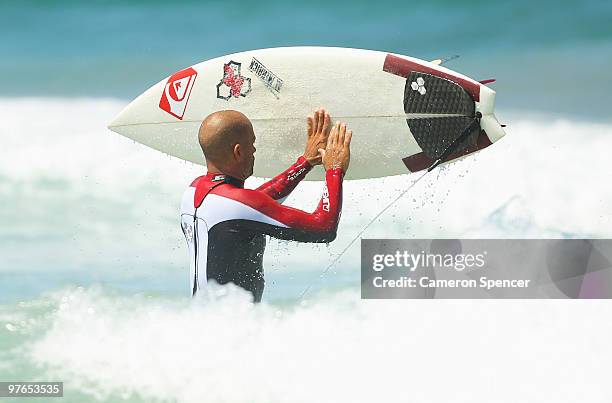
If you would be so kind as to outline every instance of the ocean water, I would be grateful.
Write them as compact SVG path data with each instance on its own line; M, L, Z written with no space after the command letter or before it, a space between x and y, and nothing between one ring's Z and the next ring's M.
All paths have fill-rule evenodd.
M0 371L0 381L64 380L66 402L267 402L476 401L609 402L612 394L607 386L611 305L606 301L360 301L359 296L359 243L354 244L323 277L322 273L378 211L418 177L409 175L347 183L338 240L327 246L270 241L265 257L266 287L263 304L254 308L240 290L220 288L214 301L191 301L187 296L187 253L178 223L178 203L185 187L203 168L163 155L106 130L106 123L136 95L175 70L215 56L255 48L298 45L344 46L385 50L427 59L460 54L448 67L479 79L496 77L498 116L507 125L507 136L484 152L430 173L364 233L364 238L455 237L505 238L580 237L609 238L612 234L612 192L608 152L612 147L611 109L612 3L604 1L483 2L479 1L292 3L276 1L234 2L5 1L0 3ZM321 191L321 183L303 183L286 202L295 207L313 210ZM262 181L253 177L246 186L255 186Z
M612 97L607 89L612 51L612 3L606 0L556 0L499 2L478 0L437 0L425 2L380 0L374 6L370 1L358 0L348 4L325 1L297 2L270 0L254 2L194 1L171 2L159 1L131 1L3 0L0 4L0 82L3 95L20 97L34 95L134 98L162 78L186 66L217 56L257 48L306 45L337 46L384 50L429 60L447 56L460 55L449 67L479 79L495 77L499 106L524 110L532 109L597 116L608 115Z

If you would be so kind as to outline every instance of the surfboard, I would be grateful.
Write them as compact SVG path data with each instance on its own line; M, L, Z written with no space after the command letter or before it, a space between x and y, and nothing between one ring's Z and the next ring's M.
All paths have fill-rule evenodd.
M254 177L271 177L282 171L303 153L306 139L306 116L320 106L326 107L334 121L344 121L353 132L350 167L346 179L361 179L397 175L426 169L439 158L462 133L467 134L443 160L449 162L481 150L503 137L505 132L494 115L495 91L479 82L437 64L402 55L370 50L323 47L288 47L247 51L211 59L183 69L160 81L131 102L108 126L111 130L145 145L181 159L205 165L197 134L200 122L213 111L233 109L242 112L252 121L257 138ZM322 179L322 169L315 175L308 175L310 180Z

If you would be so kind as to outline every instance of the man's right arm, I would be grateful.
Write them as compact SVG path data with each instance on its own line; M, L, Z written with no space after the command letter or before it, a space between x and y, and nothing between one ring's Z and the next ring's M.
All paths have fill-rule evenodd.
M322 154L323 164L326 170L326 186L317 208L313 213L309 213L277 203L269 196L261 192L254 190L219 187L218 195L227 197L239 202L236 206L236 211L228 212L235 219L231 222L238 230L243 228L258 233L263 233L277 238L305 242L331 242L335 237L341 211L342 199L342 182L344 173L348 169L350 158L350 145L352 132L346 130L346 124L336 124L330 134L326 148Z
M256 190L228 188L221 187L214 193L220 196L229 198L239 202L235 211L228 212L233 218L231 225L236 231L246 230L250 232L265 234L280 239L304 242L330 242L335 239L342 206L342 169L331 169L326 172L326 185L321 198L315 211L311 213L280 204L265 194Z

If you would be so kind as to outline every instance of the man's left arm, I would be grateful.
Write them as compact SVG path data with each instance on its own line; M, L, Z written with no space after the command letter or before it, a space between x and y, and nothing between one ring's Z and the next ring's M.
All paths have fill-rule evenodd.
M266 194L275 200L280 200L285 198L294 190L297 185L315 165L321 164L321 154L319 150L324 149L329 135L330 128L330 116L322 107L307 118L307 135L308 135L305 152L291 167L256 189Z

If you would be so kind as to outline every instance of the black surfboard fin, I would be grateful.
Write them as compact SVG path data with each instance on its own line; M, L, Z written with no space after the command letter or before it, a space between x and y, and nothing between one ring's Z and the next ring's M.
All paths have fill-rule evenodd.
M480 126L480 120L482 116L481 112L476 112L475 116L471 122L463 131L444 151L440 156L427 170L427 172L430 172L443 162L456 149L457 145L463 141L470 135L472 131L476 126Z

